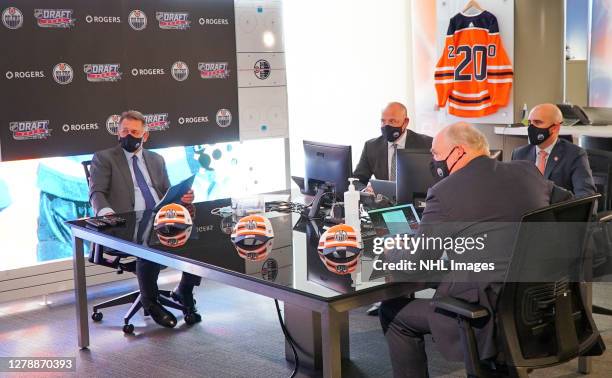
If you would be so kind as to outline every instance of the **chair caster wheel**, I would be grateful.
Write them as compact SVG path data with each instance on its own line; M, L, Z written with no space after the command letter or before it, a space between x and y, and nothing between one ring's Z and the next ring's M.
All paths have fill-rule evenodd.
M91 316L92 320L95 322L100 322L103 318L103 314L100 312L93 312Z
M201 315L197 313L189 313L184 316L185 323L189 325L192 325L197 323L201 321Z
M125 324L123 327L123 332L127 334L132 334L134 332L134 328L133 324Z

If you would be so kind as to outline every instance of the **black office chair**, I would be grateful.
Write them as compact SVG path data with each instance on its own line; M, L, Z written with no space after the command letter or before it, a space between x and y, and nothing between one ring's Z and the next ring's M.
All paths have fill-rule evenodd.
M612 152L612 137L600 137L584 135L580 137L579 144L582 148L589 149L608 151Z
M130 255L94 244L92 244L88 261L94 264L108 267L117 270L117 274L121 274L125 271L135 273L136 269L136 261ZM131 319L142 307L140 291L134 291L129 293L98 304L93 306L93 310L91 318L96 322L100 322L103 317L103 313L99 311L100 309L113 307L126 304L131 304L130 308L124 317L124 321L123 332L129 334L134 332L134 326L130 322ZM171 292L167 290L159 290L159 295L158 300L162 305L186 312L186 307L171 300ZM83 165L88 184L90 181L90 169L91 161L84 161L80 163ZM189 324L190 322L187 316L184 320ZM150 315L143 309L144 316Z
M528 214L523 217L516 240L513 255L508 269L506 281L502 286L494 319L496 326L496 340L500 354L493 359L480 360L473 327L481 320L490 315L485 307L449 297L433 301L436 310L457 320L462 337L465 367L469 377L507 376L526 377L531 370L549 367L564 363L580 356L600 356L606 348L592 318L592 313L583 296L582 265L584 258L585 243L596 195L554 205Z

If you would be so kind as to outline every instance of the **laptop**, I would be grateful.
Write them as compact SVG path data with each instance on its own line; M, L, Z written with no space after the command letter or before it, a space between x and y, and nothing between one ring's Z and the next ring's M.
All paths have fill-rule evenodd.
M420 219L415 208L412 204L407 204L368 211L371 220L376 233L377 237L392 236L402 234L414 235L420 222Z
M393 236L403 234L414 235L418 229L420 219L413 204L407 204L380 209L372 210L368 212L376 233L376 237ZM369 279L371 281L388 276L389 272L377 270L372 270ZM385 258L383 254L375 256L374 261Z
M397 202L396 197L396 182L394 181L385 180L371 179L370 182L373 190L375 194L379 194L383 196L388 198L391 202L395 203Z

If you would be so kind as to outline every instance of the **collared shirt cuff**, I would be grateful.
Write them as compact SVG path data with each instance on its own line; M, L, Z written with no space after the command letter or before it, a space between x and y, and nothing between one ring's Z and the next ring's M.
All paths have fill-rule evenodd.
M109 214L114 214L114 210L112 208L106 207L98 211L97 216L105 216Z

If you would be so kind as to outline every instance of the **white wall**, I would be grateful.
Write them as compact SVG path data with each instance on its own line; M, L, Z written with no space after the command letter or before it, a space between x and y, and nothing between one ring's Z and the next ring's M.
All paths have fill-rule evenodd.
M289 112L289 128L291 143L292 174L303 174L303 160L302 139L353 146L353 167L357 162L365 140L380 135L379 122L381 109L390 101L401 101L407 105L411 115L414 101L409 81L411 69L410 48L410 0L380 0L373 2L342 0L312 0L308 1L287 1L283 2Z

